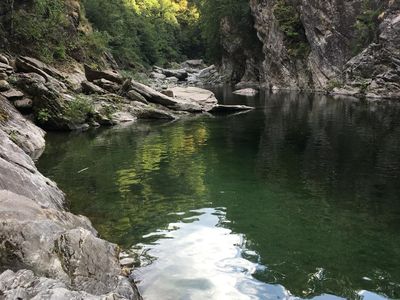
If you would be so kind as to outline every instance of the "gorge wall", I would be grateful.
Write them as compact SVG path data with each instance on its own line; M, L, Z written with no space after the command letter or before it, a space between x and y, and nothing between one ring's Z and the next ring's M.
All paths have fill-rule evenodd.
M222 63L222 70L231 70L238 66L242 69L239 80L243 85L256 82L267 88L326 91L361 96L387 98L396 98L400 96L400 2L393 0L355 0L351 1L339 0L322 1L318 0L249 0L257 36L262 45L261 54L256 56L244 50L246 64L243 66L243 57L238 61L235 49L240 46L246 49L253 49L259 47L255 44L240 45L241 37L234 38L235 28L222 22L221 28L223 40L224 56Z

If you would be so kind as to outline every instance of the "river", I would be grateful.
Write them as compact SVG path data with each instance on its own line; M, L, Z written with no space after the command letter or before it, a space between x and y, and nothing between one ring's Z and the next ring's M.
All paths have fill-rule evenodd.
M134 275L144 299L362 299L367 300L400 298L400 102L372 102L295 93L262 93L254 97L234 96L229 89L215 91L221 102L228 104L246 104L258 108L248 113L217 117L199 116L173 122L143 121L115 128L93 130L82 133L48 133L46 151L38 162L39 170L55 181L67 195L73 212L88 216L102 237L118 244L138 260Z

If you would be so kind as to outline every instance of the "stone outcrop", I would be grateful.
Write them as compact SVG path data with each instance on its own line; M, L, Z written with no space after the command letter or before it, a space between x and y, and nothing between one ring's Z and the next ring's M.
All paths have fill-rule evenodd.
M378 42L370 45L359 54L350 60L345 64L343 88L347 91L354 89L358 95L366 96L372 98L400 98L400 3L398 9L388 10L383 17L385 18L380 25L380 33ZM339 93L338 89L333 92Z
M0 294L2 299L136 299L140 299L136 288L129 278L123 276L119 258L119 248L115 245L98 238L97 233L87 218L73 215L65 210L66 199L64 195L50 179L44 177L36 168L32 159L28 154L35 155L44 149L44 132L22 116L4 97L0 97L0 217L2 221L0 225L0 273Z
M391 0L378 1L373 0L369 1L364 0L346 1L341 0L328 2L302 0L298 1L282 0L251 0L249 1L257 37L262 47L261 56L254 52L245 52L256 45L243 43L243 36L230 20L223 20L221 27L222 43L224 50L221 69L226 76L241 87L254 86L254 80L266 88L275 89L309 90L341 93L378 98L398 98L400 90L399 65L399 35L400 2ZM285 10L284 19L278 14L281 8ZM292 24L297 24L292 28L288 28Z

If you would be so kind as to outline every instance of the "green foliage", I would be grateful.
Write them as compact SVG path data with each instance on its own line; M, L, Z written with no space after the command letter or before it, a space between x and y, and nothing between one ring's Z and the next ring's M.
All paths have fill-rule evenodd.
M108 46L121 66L139 68L143 65L163 64L169 61L178 61L190 57L202 56L201 42L198 37L198 29L196 25L198 14L195 6L185 0L84 0L83 2L88 18L97 30L104 33L109 37Z
M382 12L382 8L380 5L376 5L373 0L364 0L362 10L362 14L357 17L357 21L354 26L355 26L355 34L356 38L355 43L353 47L353 54L355 55L359 53L367 46L373 42L377 40L378 36L379 28L379 16Z
M65 113L64 112L65 117L75 123L83 123L88 117L94 113L93 102L87 97L83 95L78 95L73 101L69 101L66 106Z
M339 88L343 86L343 85L344 84L339 81L335 79L333 79L329 81L327 85L326 89L328 92L332 92L335 88Z
M66 54L65 46L69 38L64 29L67 24L67 20L65 14L65 4L63 0L38 0L33 3L33 8L25 10L23 9L18 10L14 15L13 24L14 31L13 36L19 45L31 45L30 52L36 54L42 59L46 61L52 61L59 58L65 58Z
M306 37L304 28L300 18L300 16L295 6L287 0L278 0L274 6L274 15L278 22L280 30L285 34L288 50L289 55L296 58L302 59L306 57L310 52L310 48Z
M68 14L69 13L65 0L36 0L31 4L20 6L13 11L12 23L8 34L9 46L17 53L25 54L35 56L46 62L62 61L67 59L71 56L79 60L96 59L105 51L107 44L106 36L97 32L84 34L79 31L76 24L71 20Z
M46 123L49 119L50 118L50 114L48 110L49 109L42 109L38 111L36 118L39 123L42 124Z

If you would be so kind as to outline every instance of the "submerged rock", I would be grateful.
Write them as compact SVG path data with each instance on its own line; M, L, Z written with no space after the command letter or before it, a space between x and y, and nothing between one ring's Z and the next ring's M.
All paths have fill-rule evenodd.
M251 88L245 88L247 89L242 89L234 91L233 93L238 95L249 96L254 96L259 92L255 89Z
M228 113L226 114L233 113L249 111L254 109L254 107L247 106L243 105L218 105L214 107L208 112L216 114L223 114Z

